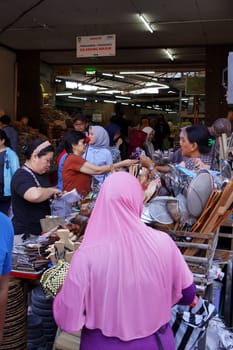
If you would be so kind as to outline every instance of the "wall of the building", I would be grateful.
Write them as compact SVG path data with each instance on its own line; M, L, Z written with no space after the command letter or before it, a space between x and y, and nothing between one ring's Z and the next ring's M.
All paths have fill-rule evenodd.
M6 49L0 46L0 109L3 109L7 114L11 116L13 121L16 117L16 61L16 56L13 52Z
M17 111L18 117L25 116L25 115L29 117L31 126L38 129L40 124L40 109L43 103L43 99L42 94L40 83L40 55L39 51L29 50L22 50L17 52L17 72L18 77L17 82Z

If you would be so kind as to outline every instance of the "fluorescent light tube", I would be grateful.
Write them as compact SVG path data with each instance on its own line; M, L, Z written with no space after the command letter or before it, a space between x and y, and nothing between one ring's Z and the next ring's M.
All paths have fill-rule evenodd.
M90 91L95 91L99 88L93 85L85 84L84 85L80 84L79 88L78 86L79 90Z
M120 72L118 73L128 75L132 74L134 75L141 74L155 74L155 71L126 71L124 72Z
M155 87L149 87L151 88L147 87L149 88L145 88L133 90L130 91L131 94L157 94L159 93L159 89Z
M139 14L138 15L139 17L145 26L150 32L150 33L154 33L154 30L151 25L144 16L145 15Z
M116 95L115 98L121 99L125 99L129 100L132 98L130 97L124 96L120 96Z
M174 57L168 49L164 49L164 50L171 61L174 61Z
M68 98L73 99L82 100L86 101L88 99L86 97L82 97L72 96L68 96Z
M116 101L108 100L103 100L103 102L107 103L111 103L116 104Z
M72 95L72 93L64 92L59 92L61 93L56 93L56 96L67 96Z
M73 81L66 81L65 84L66 88L73 89L77 89L78 87L78 83Z
M125 77L121 75L114 74L114 77L122 79L126 78Z
M109 73L102 73L103 76L113 77L113 74Z

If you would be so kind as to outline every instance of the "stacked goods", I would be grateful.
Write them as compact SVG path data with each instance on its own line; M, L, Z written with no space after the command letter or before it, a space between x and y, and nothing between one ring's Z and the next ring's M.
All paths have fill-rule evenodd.
M0 346L0 350L26 350L26 311L25 294L24 294L22 282L18 279L11 278L9 282L8 302L7 306L5 323L3 337L3 341Z
M12 123L13 127L17 130L19 139L18 144L19 155L21 165L25 160L23 156L20 151L23 146L28 144L35 139L38 138L42 140L47 140L48 138L54 147L55 151L65 131L71 122L71 118L70 118L68 113L60 111L55 109L51 106L46 106L41 109L40 118L40 125L39 129L33 128L28 125L28 117L23 117L21 121L15 121Z
M20 122L14 121L16 122L12 123L13 127L17 130L18 134L18 153L21 165L25 160L25 159L21 152L22 147L25 145L27 145L35 139L38 138L42 140L46 140L47 138L45 135L40 133L38 129L36 129L24 124L21 124Z
M40 116L40 131L47 135L49 139L58 138L56 137L60 135L58 131L61 131L67 129L71 121L71 119L68 113L63 111L58 110L54 108L51 106L46 106L41 109Z

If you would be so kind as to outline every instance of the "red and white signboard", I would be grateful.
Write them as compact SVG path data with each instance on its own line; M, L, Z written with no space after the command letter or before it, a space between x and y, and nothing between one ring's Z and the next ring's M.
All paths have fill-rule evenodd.
M115 51L116 44L116 35L112 34L113 35L106 35L84 36L80 36L76 38L77 46L77 58L88 57L111 56L116 56L116 49Z

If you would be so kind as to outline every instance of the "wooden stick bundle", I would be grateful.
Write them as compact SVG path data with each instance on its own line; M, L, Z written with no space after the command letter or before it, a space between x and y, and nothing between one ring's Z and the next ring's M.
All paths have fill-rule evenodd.
M199 233L208 233L213 232L213 234L226 218L232 213L233 193L233 178L227 184L222 192L216 192L216 190L213 191L202 214L195 225L193 226L192 231L196 231L200 228ZM198 251L198 249L188 248L184 251L184 255L195 255ZM205 243L205 239L200 238L198 239L193 239L192 243Z

